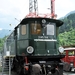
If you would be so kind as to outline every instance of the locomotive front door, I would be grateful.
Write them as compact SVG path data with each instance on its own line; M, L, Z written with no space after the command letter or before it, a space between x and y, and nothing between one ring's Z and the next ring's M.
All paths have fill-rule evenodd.
M56 44L55 46L56 43L55 42L45 41L36 41L34 45L35 45L35 51L36 49L35 54L45 54L43 55L48 54L50 54L48 55L56 53Z

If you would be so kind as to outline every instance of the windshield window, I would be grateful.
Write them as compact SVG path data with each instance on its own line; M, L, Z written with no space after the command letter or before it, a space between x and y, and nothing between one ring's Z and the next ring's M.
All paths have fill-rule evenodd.
M54 35L54 25L49 25L48 23L47 28L47 35Z
M53 23L47 23L49 24L45 24L43 28L43 34L46 35L55 35L55 24Z
M31 33L34 34L41 34L41 25L40 24L35 22L36 23L32 23L31 26Z

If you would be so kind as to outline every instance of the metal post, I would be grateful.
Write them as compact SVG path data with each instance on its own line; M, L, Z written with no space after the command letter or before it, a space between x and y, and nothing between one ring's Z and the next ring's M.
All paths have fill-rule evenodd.
M3 58L3 52L2 55L2 75L3 75L3 66L4 68L3 61L4 63Z
M11 75L11 61L9 56L9 75Z

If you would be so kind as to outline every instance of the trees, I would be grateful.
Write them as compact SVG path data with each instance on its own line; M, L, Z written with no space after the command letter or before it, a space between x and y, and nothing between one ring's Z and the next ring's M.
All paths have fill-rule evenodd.
M65 45L63 46L68 45L75 45L75 13L74 13L72 14L71 14L66 17L62 19L61 19L64 23L59 29L59 34L60 32L59 37L59 41L60 45Z
M4 42L7 37L6 35L4 38L0 38L0 53L3 49L3 46Z
M63 46L75 45L75 29L72 28L70 31L66 32L66 31L62 33L59 34L59 44Z

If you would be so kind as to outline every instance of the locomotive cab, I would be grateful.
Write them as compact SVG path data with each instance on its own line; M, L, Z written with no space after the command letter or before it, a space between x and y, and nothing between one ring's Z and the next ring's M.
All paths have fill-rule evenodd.
M8 47L10 47L10 53L16 55L13 57L12 64L12 68L11 66L12 71L18 74L19 75L21 75L23 72L23 75L27 75L31 74L32 75L36 75L38 72L38 75L50 75L50 74L54 75L58 75L58 73L62 75L63 75L63 64L60 59L64 58L64 55L59 53L58 46L58 29L63 23L62 21L48 18L24 18L20 23L19 25L15 27L13 34L13 38L12 35L8 37L11 38L10 44L8 44ZM12 42L13 40L13 44ZM62 49L61 47L60 49Z
M17 38L15 39L19 41L16 42L17 48L15 49L19 51L16 51L18 55L20 55L24 54L28 56L42 56L47 55L45 56L53 55L57 55L59 54L58 47L58 41L57 43L58 39L57 41L58 33L58 27L62 25L63 23L62 21L46 18L26 18L24 19L23 19L19 25L15 28L17 32L16 31Z

